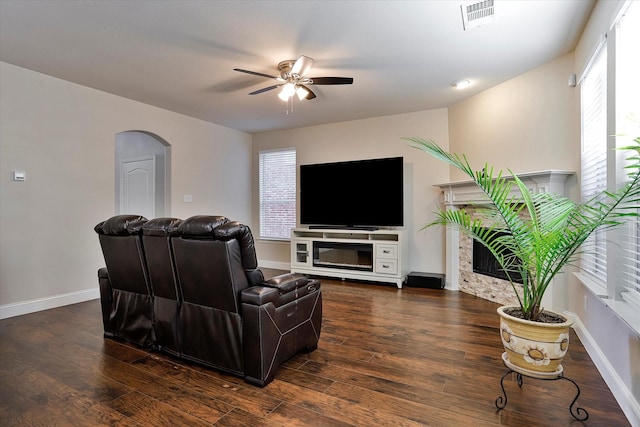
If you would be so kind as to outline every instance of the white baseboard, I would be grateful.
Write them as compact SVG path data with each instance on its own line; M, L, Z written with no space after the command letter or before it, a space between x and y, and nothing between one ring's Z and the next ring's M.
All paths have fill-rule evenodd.
M8 318L36 312L59 307L72 304L83 302L100 298L98 287L90 289L57 295L49 297L15 303L0 305L0 320Z
M636 427L640 427L640 404L634 397L617 373L593 338L589 333L577 315L570 313L574 319L573 327L577 335L606 383L632 426Z
M290 268L290 263L284 262L271 261L267 261L261 260L263 261L258 261L259 267L262 268L269 268L283 270L290 271L291 267Z
M0 320L63 306L87 301L100 298L99 290L97 287L91 289L52 296L48 297L8 304L0 305ZM290 271L290 264L286 262L264 261L260 261L258 265L262 268L269 268Z

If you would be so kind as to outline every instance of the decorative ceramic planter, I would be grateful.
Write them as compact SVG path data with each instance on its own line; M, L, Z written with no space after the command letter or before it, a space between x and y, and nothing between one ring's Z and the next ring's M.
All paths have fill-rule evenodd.
M566 319L564 323L547 323L535 322L514 317L504 311L518 306L503 306L497 309L500 319L500 335L510 364L531 372L553 373L562 372L561 362L567 351L569 342L569 329L573 322L572 318L554 313L560 317Z

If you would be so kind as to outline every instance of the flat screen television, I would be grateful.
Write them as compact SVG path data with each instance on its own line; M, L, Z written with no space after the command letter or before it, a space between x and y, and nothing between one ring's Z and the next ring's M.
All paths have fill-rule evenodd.
M300 165L300 224L316 228L361 228L372 229L388 227L403 226L404 213L403 198L403 157L395 157L331 163Z

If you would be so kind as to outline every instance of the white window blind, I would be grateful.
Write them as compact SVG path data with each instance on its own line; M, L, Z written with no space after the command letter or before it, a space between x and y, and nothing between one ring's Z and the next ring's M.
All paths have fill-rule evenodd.
M582 200L586 201L607 188L607 66L606 43L599 50L585 73L581 83L581 117L582 127L581 188ZM585 243L584 252L582 258L582 267L584 271L591 274L604 283L606 283L606 246L605 231L597 230Z
M615 95L616 103L616 124L619 131L618 146L631 145L630 139L640 136L640 103L637 98L640 93L640 57L638 53L638 46L640 42L640 5L636 2L632 2L620 21L616 41L616 91ZM622 265L620 278L621 294L624 300L640 309L640 221L636 219L630 219L624 232L622 245Z
M640 222L636 221L629 221L625 236L625 240L623 243L623 257L622 261L623 265L621 277L622 287L622 296L624 300L640 308Z
M289 239L291 230L296 225L296 152L294 148L284 150L262 151L259 154L259 198L260 220L260 239Z

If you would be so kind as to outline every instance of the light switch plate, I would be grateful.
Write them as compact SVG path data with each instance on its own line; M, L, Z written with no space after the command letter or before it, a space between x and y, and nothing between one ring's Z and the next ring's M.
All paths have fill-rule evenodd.
M13 170L12 173L12 180L15 181L19 181L21 182L26 180L26 175L25 171L19 170Z

